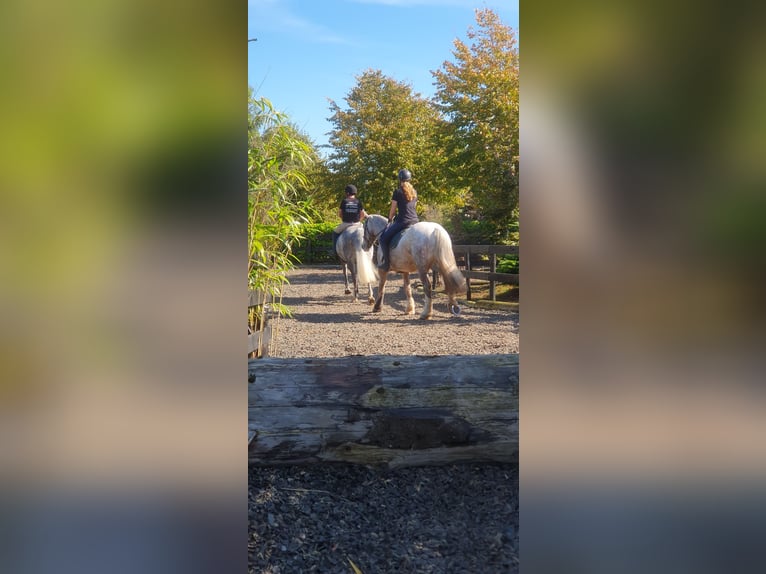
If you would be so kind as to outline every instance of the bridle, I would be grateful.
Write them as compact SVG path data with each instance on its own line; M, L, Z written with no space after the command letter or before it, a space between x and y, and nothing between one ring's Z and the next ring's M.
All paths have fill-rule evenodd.
M368 227L368 223L370 219L369 217L364 220L363 226L364 232L364 242L371 247L378 245L379 239L379 235L375 236L371 241L370 238L370 233Z

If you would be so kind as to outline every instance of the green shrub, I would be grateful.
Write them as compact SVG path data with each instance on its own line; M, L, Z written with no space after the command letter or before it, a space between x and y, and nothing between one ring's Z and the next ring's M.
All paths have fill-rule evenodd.
M332 232L338 223L329 222L321 223L303 224L300 229L302 238L296 243L293 249L293 254L296 258L299 264L335 263L338 260L332 250Z
M519 224L517 220L509 223L505 231L499 230L495 224L488 220L477 219L460 211L456 211L450 214L442 223L455 244L464 245L514 244L518 242L519 236Z
M506 255L499 258L498 259L496 270L500 273L504 273L519 274L519 263L517 255Z

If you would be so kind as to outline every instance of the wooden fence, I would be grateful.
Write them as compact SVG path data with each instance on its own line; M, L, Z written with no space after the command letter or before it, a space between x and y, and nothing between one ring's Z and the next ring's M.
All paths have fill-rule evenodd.
M500 245L453 245L453 251L459 266L466 278L467 284L466 298L471 301L471 279L484 280L489 281L489 297L492 301L496 300L495 286L496 282L507 283L514 285L519 285L519 274L501 273L496 272L498 255L518 255L518 246ZM472 267L472 255L488 255L488 270L483 265L481 270Z
M271 340L271 325L268 320L267 314L261 310L262 324L255 329L248 323L248 357L252 358L268 356L268 351ZM248 311L254 308L263 307L265 299L263 292L250 290L248 294Z

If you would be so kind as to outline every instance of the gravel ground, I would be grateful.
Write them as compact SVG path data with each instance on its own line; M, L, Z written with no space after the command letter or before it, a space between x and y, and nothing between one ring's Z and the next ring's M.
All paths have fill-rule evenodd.
M304 467L250 468L250 507L249 572L277 574L326 573L353 573L349 559L364 573L450 573L483 574L517 572L518 479L515 467L510 465L455 465L447 467L423 467L384 472L353 465L316 465Z
M432 318L428 320L419 320L424 298L422 291L414 288L418 280L412 280L416 311L414 316L404 315L406 304L403 293L401 274L390 274L381 313L372 313L365 294L354 304L351 295L345 295L342 271L338 266L302 267L292 271L283 302L293 309L294 317L276 320L275 349L271 355L277 357L329 357L359 354L422 355L519 353L518 313L472 307L460 300L462 311L456 318L447 311L447 297L437 289Z
M405 468L391 471L341 464L249 468L249 573L277 574L328 573L355 573L350 560L365 574L392 573L518 573L518 465L469 464L438 467ZM342 273L335 265L294 269L283 302L293 308L293 318L279 320L275 334L276 346L272 357L327 357L359 354L424 355L518 353L518 313L464 306L461 315L453 318L446 310L446 295L436 294L433 317L426 322L405 314L400 274L390 276L382 313L373 314L364 297L355 303L344 292ZM414 291L418 315L423 301L422 292Z

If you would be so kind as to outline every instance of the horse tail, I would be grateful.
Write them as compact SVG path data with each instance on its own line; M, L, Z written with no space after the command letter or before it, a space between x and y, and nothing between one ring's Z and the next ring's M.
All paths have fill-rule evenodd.
M372 262L372 249L365 251L359 245L355 251L357 275L359 285L365 285L377 282L377 274Z
M467 290L467 284L464 276L457 266L452 248L451 239L445 230L442 228L437 230L435 251L437 264L440 272L443 278L445 289L448 295L465 293Z

